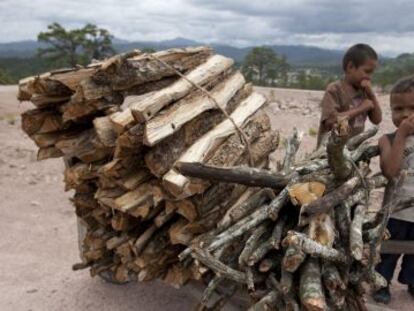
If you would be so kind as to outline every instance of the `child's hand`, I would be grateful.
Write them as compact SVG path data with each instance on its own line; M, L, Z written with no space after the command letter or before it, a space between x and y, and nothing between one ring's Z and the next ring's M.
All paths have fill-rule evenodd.
M409 117L402 121L398 129L399 132L406 137L407 136L414 135L414 115L409 116Z
M372 110L373 108L374 110L374 105L373 101L369 99L364 99L366 100L363 100L360 107L365 111L367 111L367 112Z
M361 87L365 92L368 97L368 98L372 99L375 98L375 95L373 91L371 81L367 79L365 79L361 81Z

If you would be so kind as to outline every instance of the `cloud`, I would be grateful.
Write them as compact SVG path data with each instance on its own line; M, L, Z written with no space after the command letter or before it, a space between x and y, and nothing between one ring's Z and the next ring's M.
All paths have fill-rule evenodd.
M155 41L183 37L208 43L217 42L241 46L265 44L303 44L331 48L343 49L356 42L366 42L371 44L383 54L395 54L414 51L414 20L409 13L414 11L414 0L395 0L391 3L387 0L368 1L358 0L341 1L325 0L281 0L275 1L263 0L259 1L243 0L234 1L226 0L171 0L167 1L155 0L97 0L90 2L78 0L67 1L63 0L0 0L0 41L5 42L32 39L49 24L56 21L69 28L79 27L89 22L107 29L117 37L122 39Z

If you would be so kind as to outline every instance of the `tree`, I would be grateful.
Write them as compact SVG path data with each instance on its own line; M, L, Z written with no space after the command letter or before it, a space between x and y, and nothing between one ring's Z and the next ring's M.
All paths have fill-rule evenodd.
M114 50L112 46L112 37L107 30L99 28L96 25L88 24L79 29L67 30L58 23L53 23L47 27L48 31L39 33L37 41L45 43L45 47L39 48L38 52L39 56L46 58L55 62L60 62L66 65L75 66L80 63L84 65L91 61L93 58L100 59L114 54Z
M374 75L374 82L379 85L383 88L387 88L391 86L399 79L405 76L414 74L414 54L404 53L393 59L386 60L380 67L378 71Z
M0 69L0 85L5 85L12 84L16 83L15 79L6 71L1 68Z
M245 58L242 67L242 71L245 75L247 79L259 85L265 86L272 85L276 85L282 81L287 81L287 73L289 69L289 65L286 61L286 57L280 57L274 52L272 48L263 46L263 47L254 47Z
M83 46L85 53L89 60L94 59L102 59L110 56L115 54L115 51L112 45L112 41L113 37L106 29L99 28L95 25L91 24L88 24L82 29L82 33L84 33L84 41Z

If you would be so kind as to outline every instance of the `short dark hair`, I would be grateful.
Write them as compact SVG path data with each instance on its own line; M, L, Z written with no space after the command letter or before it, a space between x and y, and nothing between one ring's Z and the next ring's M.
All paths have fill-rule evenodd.
M343 69L345 72L347 67L350 61L351 62L357 67L357 68L363 64L367 59L371 59L378 60L378 56L375 50L370 46L366 44L361 43L353 46L348 49L345 54L343 58L342 67L343 65Z
M409 76L402 78L396 82L392 88L391 93L392 94L402 94L407 93L414 92L414 75L410 75L412 76Z

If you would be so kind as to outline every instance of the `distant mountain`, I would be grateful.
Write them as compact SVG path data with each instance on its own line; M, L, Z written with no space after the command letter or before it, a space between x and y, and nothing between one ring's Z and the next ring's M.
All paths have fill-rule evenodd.
M272 49L280 55L285 55L289 63L293 65L338 65L344 52L337 50L332 50L315 47L299 45L295 46L291 45L271 45ZM120 52L131 50L135 48L153 48L157 50L165 49L175 47L183 47L188 46L203 45L203 43L183 38L178 38L156 42L154 41L140 41L132 42L116 38L113 41L115 49ZM0 43L0 58L13 57L27 58L35 55L38 47L41 46L37 41L31 40L6 43ZM240 62L248 54L252 47L240 48L218 43L216 44L211 44L217 53L230 57Z

